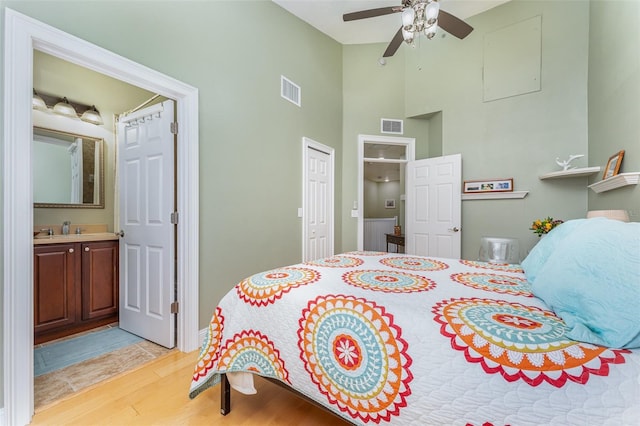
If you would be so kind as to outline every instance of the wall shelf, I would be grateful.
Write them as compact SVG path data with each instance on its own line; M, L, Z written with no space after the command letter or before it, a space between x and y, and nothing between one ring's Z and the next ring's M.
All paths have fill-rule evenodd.
M529 191L513 191L511 192L492 192L482 193L462 194L461 198L463 201L474 200L500 199L520 199L525 198Z
M597 166L593 167L578 168L547 173L539 176L539 180L552 179L568 178L581 177L588 176L600 172L601 168L602 167Z
M630 172L628 173L621 173L617 175L601 181L595 183L587 186L597 193L608 191L629 185L637 185L640 181L640 172Z

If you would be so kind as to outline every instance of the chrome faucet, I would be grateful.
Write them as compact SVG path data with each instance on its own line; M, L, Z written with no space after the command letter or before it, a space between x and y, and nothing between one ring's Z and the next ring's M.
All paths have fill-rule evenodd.
M53 236L54 235L54 231L53 228L43 228L45 229L41 229L40 232L47 232L48 237L49 236Z
M63 235L67 235L69 234L69 230L71 222L69 221L64 221L62 227L62 233Z

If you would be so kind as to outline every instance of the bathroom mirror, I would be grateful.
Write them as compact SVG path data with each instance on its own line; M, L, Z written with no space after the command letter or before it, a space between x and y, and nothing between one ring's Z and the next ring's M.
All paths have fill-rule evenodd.
M34 208L104 208L104 175L103 140L98 138L34 127L33 132L33 190Z

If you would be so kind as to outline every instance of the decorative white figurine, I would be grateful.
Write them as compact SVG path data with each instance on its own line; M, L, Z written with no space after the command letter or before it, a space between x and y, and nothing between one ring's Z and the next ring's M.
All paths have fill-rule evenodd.
M564 171L575 168L575 165L574 167L570 167L570 163L574 160L585 156L581 154L582 155L569 155L569 159L562 161L561 162L557 156L555 162L564 169L562 170Z

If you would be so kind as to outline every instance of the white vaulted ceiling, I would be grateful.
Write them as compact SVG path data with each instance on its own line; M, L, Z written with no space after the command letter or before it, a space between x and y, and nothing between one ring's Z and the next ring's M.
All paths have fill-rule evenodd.
M400 26L401 21L400 14L393 14L343 23L342 14L376 8L400 5L402 0L272 0L277 4L342 44L360 44L389 42L395 34ZM440 0L441 9L450 13L463 20L504 3L509 0Z

